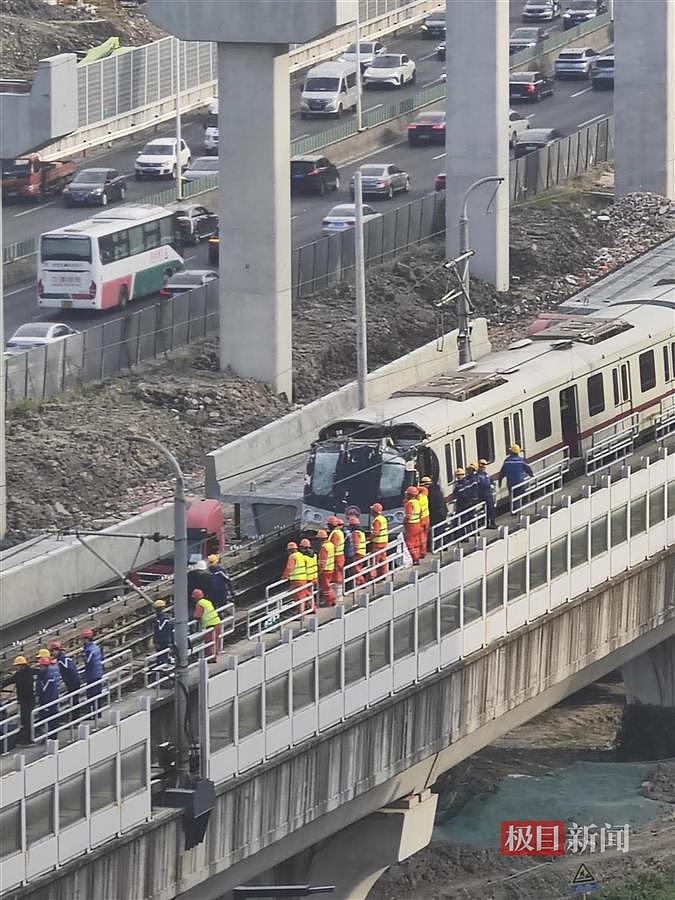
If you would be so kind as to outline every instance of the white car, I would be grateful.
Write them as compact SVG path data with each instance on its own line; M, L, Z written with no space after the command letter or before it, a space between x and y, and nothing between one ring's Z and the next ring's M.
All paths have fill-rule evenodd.
M517 142L519 135L530 128L530 121L514 110L509 110L509 146L514 147Z
M363 84L365 88L377 86L388 86L400 88L409 83L413 84L416 79L416 66L414 61L404 54L395 54L387 53L377 57L366 70L363 76Z
M135 162L135 177L138 181L144 177L166 177L175 179L179 173L189 166L191 159L190 149L185 140L181 140L180 149L177 153L177 142L176 138L167 137L154 139L147 143L138 155Z
M37 322L33 323L25 323L18 328L6 344L5 355L11 356L26 352L38 347L58 341L71 335L75 335L80 333L66 324L49 322Z
M345 231L353 227L355 223L356 212L354 204L341 204L332 208L326 217L324 217L322 224L322 235L329 235ZM364 222L383 217L382 214L375 211L370 205L363 204L363 218Z
M364 71L367 67L371 65L375 58L386 52L386 47L378 41L361 41L359 46L361 71ZM356 44L353 42L339 58L340 62L356 62Z

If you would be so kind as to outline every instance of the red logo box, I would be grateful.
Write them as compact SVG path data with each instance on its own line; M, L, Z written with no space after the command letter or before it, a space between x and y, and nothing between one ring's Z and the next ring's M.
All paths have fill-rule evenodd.
M502 855L511 856L555 856L564 854L565 840L565 822L559 821L529 820L531 821L505 821L501 823L500 850Z

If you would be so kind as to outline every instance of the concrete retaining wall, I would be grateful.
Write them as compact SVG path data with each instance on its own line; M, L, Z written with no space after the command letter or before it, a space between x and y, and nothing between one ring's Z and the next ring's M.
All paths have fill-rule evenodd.
M241 470L248 469L253 465L262 466L283 457L306 450L317 436L319 429L333 420L352 412L358 405L357 382L351 383L250 434L209 453L206 458L206 497L216 497L227 492L228 481ZM368 377L369 403L376 403L391 396L393 392L457 366L456 330L444 336L441 342L434 340L385 366L370 373ZM486 320L478 319L473 324L472 345L473 357L477 359L490 351Z
M121 839L65 866L54 875L9 895L8 900L52 900L96 896L103 883L110 897L171 898L179 894L191 900L217 900L231 889L402 796L430 787L440 774L500 736L675 633L675 610L668 586L672 586L675 553L668 551L442 672L428 682L404 690L302 748L297 748L220 787L205 843L187 853L180 853L180 814L160 810L153 821L139 828L134 837Z

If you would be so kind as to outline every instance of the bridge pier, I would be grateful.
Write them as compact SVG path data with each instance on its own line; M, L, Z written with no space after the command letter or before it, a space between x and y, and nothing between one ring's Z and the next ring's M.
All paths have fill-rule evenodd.
M438 795L426 791L411 795L369 815L283 863L275 869L275 881L281 883L334 884L336 900L365 900L373 886L388 867L411 856L428 845L432 834Z
M626 756L630 758L655 759L675 756L675 637L672 637L627 663L622 667L626 696L626 703L618 741Z

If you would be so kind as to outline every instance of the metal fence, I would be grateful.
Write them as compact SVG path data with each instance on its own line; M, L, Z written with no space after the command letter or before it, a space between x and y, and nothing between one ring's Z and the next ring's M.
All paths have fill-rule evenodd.
M6 359L6 400L9 405L25 399L44 399L87 382L99 380L129 369L145 360L156 358L172 350L218 331L218 290L216 282L153 304L59 341Z

